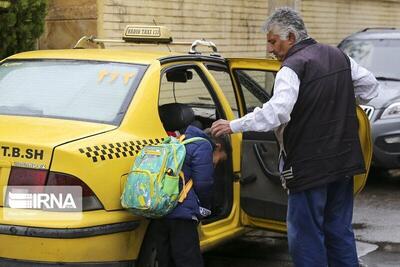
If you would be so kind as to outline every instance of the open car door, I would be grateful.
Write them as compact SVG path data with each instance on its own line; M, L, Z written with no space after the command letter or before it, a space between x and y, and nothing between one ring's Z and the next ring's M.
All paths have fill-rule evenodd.
M286 231L287 192L281 187L278 165L279 147L273 131L268 132L246 132L242 134L241 155L240 200L242 211L242 223L245 225L261 227L277 231ZM257 107L261 107L265 102L269 101L273 94L273 89L276 72L280 69L280 64L277 60L259 59L227 59L229 67L234 81L239 111L239 115L243 116ZM369 170L372 154L372 149L369 124L369 120L361 108L357 108L357 113L359 121L359 132L367 170ZM364 186L367 178L367 173L362 175L358 175L355 180L355 193L360 192Z

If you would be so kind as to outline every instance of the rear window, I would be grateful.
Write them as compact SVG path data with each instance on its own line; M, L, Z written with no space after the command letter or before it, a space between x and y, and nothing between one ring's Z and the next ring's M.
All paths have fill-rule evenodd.
M106 62L59 60L37 60L35 61L7 61L0 65L0 115L15 115L60 118L98 122L116 125L120 123L147 66L141 65Z

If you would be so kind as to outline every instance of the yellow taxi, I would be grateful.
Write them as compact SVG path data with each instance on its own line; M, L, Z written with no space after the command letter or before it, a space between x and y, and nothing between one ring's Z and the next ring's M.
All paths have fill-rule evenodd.
M39 266L43 264L69 266L156 266L156 252L149 220L130 214L121 207L120 200L126 178L135 157L143 146L161 142L167 135L193 124L204 129L220 118L231 120L241 116L268 101L272 96L275 73L281 68L278 61L266 59L235 59L222 57L213 43L202 40L195 41L187 54L167 51L149 51L142 49L80 49L89 42L104 48L104 43L117 41L83 37L74 49L25 52L11 56L0 63L0 184L2 188L0 202L0 266ZM248 132L230 135L227 146L231 148L227 160L216 169L212 214L200 224L198 229L203 251L244 233L251 226L282 232L286 231L285 221L287 204L287 195L281 186L277 167L278 149L273 133ZM78 217L69 216L78 213L33 206L16 207L10 200L9 187L31 186L40 191L50 187L67 186L79 187L81 191L81 210ZM161 46L174 46L169 30L161 26L131 26L126 27L122 43L155 43ZM371 148L368 118L359 108L360 133L366 165L370 168ZM359 192L365 184L366 175L359 175L355 181L355 191ZM211 54L198 53L200 45L210 48ZM17 210L25 212L22 217L13 214Z

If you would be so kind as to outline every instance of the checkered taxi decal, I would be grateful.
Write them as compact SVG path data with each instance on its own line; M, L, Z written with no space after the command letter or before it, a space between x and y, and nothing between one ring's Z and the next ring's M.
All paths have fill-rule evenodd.
M159 139L153 139L133 141L129 141L98 145L92 147L80 148L79 152L86 155L87 157L92 159L93 162L116 159L117 158L134 156L146 145L152 145L157 144L163 141L163 137Z

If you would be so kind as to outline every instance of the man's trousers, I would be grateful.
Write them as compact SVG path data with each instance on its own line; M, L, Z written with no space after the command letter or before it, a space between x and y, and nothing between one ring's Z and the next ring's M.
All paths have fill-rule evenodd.
M318 187L296 193L290 193L288 199L288 208L287 219L289 250L293 261L296 267L346 267L351 266L358 267L358 261L354 235L352 228L353 202L353 178L344 177L341 180Z

